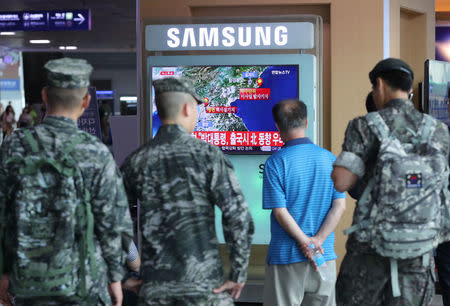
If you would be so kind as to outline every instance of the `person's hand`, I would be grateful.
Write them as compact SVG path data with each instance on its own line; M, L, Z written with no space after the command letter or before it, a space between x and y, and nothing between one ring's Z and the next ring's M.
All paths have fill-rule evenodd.
M324 251L322 245L324 241L320 238L316 236L314 236L310 238L310 243L314 244L315 248L318 248L323 255L324 253Z
M142 282L143 281L133 277L129 277L122 285L122 287L125 289L132 291L137 294L140 286L141 286Z
M226 291L230 294L233 299L238 299L240 295L245 284L245 282L239 283L234 282L229 280L226 280L220 287L213 290L214 293L217 294Z
M308 260L313 261L309 247L308 247L312 242L310 237L307 237L307 239L302 241L297 241L297 244L300 249L301 250L303 254Z
M0 296L6 296L6 294L9 288L9 274L2 274L0 281Z
M121 306L122 304L123 298L123 294L122 290L121 283L120 281L116 282L113 282L109 284L109 293L111 297L112 303L113 301L113 306Z
M4 305L11 305L10 300L11 302L11 297L8 292L9 286L9 274L3 274L0 280L0 303L2 303Z
M320 250L319 251L324 255L324 251L322 245L324 241L318 237L316 236L312 236L314 237L309 237L308 241L306 241L300 245L301 250L304 255L309 261L313 263L315 270L318 271L317 266L313 258L313 255L310 248L309 249L309 245L313 244L315 248Z

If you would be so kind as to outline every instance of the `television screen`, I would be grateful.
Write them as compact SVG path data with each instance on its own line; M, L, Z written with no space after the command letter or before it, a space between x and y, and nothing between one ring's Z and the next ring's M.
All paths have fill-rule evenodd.
M194 136L221 148L225 153L262 153L269 154L279 149L283 144L272 118L272 107L281 100L289 98L299 98L299 65L278 65L264 66L260 65L246 66L189 66L167 67L152 67L152 80L168 77L186 77L194 82L196 93L205 101L199 108L199 117ZM153 100L153 135L155 135L161 123Z
M449 102L450 88L450 62L446 62L433 60L427 60L425 64L424 96L425 104L425 111L432 116L442 121L450 126L450 121L447 103Z

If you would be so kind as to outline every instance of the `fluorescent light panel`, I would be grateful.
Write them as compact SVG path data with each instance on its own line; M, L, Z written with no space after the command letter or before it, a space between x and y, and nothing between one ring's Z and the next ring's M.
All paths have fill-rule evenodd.
M59 46L59 49L62 50L76 50L78 49L77 46Z
M135 96L123 96L118 100L123 101L137 101L137 97Z
M29 42L32 44L49 44L50 42L50 40L42 39L38 39L34 40L30 40Z
M14 32L0 32L0 35L7 36L12 36L17 34Z

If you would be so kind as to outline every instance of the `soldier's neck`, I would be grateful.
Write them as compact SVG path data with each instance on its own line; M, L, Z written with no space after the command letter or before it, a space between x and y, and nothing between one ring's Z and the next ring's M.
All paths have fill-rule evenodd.
M76 123L78 119L81 116L84 111L84 108L82 111L78 110L71 110L55 109L57 110L52 109L48 109L46 115L49 116L56 116L68 118L74 120Z

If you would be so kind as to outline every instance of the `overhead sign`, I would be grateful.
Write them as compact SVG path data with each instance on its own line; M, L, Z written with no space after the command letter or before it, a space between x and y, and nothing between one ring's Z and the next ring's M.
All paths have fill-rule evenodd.
M287 22L283 23L265 23L199 24L159 25L148 25L146 28L146 49L149 51L160 51L201 50L228 50L251 49L309 49L314 47L314 25L309 22Z
M89 30L91 29L91 16L89 10L60 10L56 11L34 11L12 12L0 12L0 31L42 31Z

